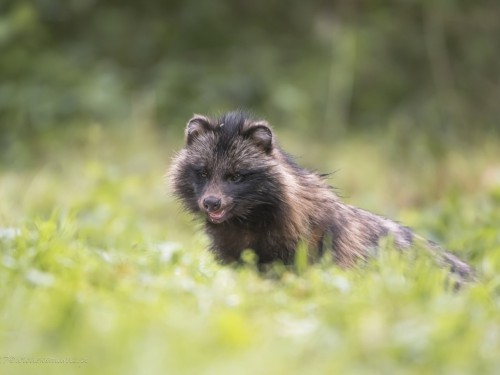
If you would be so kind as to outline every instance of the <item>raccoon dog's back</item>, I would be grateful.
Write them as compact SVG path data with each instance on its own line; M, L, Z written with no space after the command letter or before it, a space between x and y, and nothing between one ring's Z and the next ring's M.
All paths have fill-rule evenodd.
M306 241L310 255L321 255L323 251L332 251L336 261L343 266L350 266L357 260L366 258L377 246L382 237L389 235L394 239L395 246L401 249L409 248L417 238L410 229L390 220L341 202L320 175L299 167L290 156L277 145L275 137L268 123L262 120L254 120L240 112L232 112L215 119L197 114L189 121L185 130L186 145L175 157L169 172L169 180L174 193L189 211L202 214L205 218L206 231L211 239L211 248L220 260L226 262L237 261L244 249L253 249L257 255L260 263L280 260L286 264L293 262L296 248L300 241ZM438 262L451 268L454 273L465 279L472 277L472 270L466 263L449 253L440 251L435 245L428 245L429 251L438 258Z

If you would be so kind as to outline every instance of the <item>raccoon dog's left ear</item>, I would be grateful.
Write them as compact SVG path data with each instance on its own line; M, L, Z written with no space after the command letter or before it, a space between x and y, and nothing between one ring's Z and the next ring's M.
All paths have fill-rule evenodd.
M267 122L262 120L262 121L251 122L245 126L242 130L242 135L249 138L256 144L260 147L267 153L271 152L273 148L273 134L271 128Z
M185 131L185 135L186 143L189 145L198 137L202 134L207 131L211 128L210 120L206 117L201 115L195 114L193 118L188 121Z

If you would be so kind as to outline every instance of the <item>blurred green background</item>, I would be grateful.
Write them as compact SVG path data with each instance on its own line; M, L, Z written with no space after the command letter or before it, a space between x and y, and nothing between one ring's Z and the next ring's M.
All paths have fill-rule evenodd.
M327 1L281 0L256 1L2 0L0 4L0 374L121 373L218 374L498 374L500 358L500 1L416 0ZM272 122L281 145L309 169L335 173L328 180L345 201L398 220L463 257L477 269L479 282L456 294L444 288L446 273L424 258L401 257L382 246L381 257L364 266L344 271L330 262L294 269L277 268L271 278L256 272L251 262L243 267L223 267L213 260L200 224L181 210L169 193L163 178L171 156L183 146L183 126L193 113L214 114L237 108L248 109ZM74 361L68 364L35 362L44 360Z
M29 151L29 143L50 129L86 125L92 122L107 125L128 123L138 112L159 127L169 128L183 124L192 112L211 113L237 108L247 108L266 116L280 126L309 134L332 139L345 133L377 129L401 133L402 138L425 132L438 143L458 138L467 141L478 134L498 135L500 112L500 47L500 4L495 0L470 1L460 0L417 1L413 0L359 1L297 1L281 0L259 1L100 1L4 0L0 5L0 145L2 157L12 162Z

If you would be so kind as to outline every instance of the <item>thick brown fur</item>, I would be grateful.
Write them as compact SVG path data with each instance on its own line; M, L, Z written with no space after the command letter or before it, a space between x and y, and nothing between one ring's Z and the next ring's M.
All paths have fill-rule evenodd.
M474 278L471 267L454 255L415 235L412 230L391 220L343 203L319 174L299 167L290 156L277 145L275 137L267 122L253 119L241 112L231 112L216 119L195 115L188 123L186 130L186 145L175 157L168 174L171 187L188 211L204 214L206 230L212 242L211 248L222 262L238 261L244 249L255 250L261 264L279 260L286 264L293 263L297 245L302 241L307 244L310 258L318 258L325 251L332 251L335 261L342 266L351 266L361 259L365 259L376 252L381 238L389 236L393 239L395 247L402 250L410 248L415 242L424 243L425 247L441 266L448 267L461 281Z

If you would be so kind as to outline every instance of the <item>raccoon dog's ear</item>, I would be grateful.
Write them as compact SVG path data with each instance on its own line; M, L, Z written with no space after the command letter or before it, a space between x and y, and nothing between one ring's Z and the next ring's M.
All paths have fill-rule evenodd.
M210 129L211 127L210 121L207 117L200 115L195 114L193 118L188 121L185 131L185 135L186 143L189 145L199 136Z
M242 130L242 135L249 138L256 144L260 147L267 153L271 152L273 148L273 136L272 131L268 123L262 120L262 121L251 122L251 123L245 125Z

